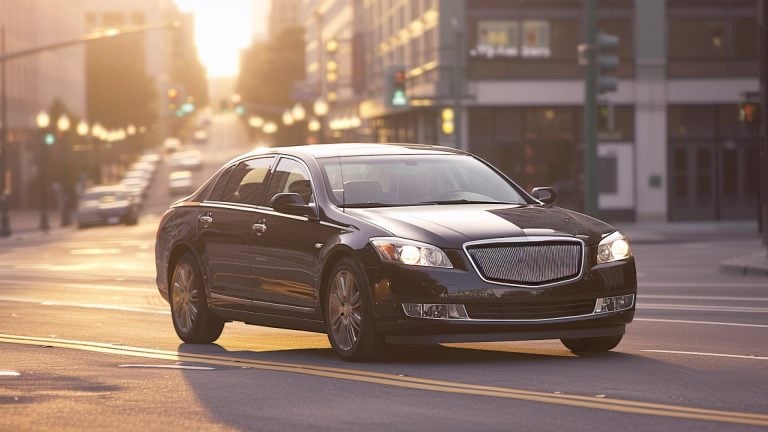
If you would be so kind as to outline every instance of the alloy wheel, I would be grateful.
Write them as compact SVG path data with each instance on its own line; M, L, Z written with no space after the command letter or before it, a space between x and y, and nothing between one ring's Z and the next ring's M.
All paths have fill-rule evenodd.
M360 292L353 273L347 270L341 270L335 274L332 280L328 297L328 313L330 325L330 330L334 339L340 348L344 350L352 350L360 338L362 319L362 312Z
M198 314L198 288L194 276L194 271L190 264L183 262L177 266L172 281L173 293L172 297L173 305L172 311L177 325L182 332L186 333L191 331Z

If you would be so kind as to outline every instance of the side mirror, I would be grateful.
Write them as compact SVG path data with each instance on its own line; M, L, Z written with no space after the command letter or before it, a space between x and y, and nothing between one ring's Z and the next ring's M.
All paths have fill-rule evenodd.
M557 193L553 188L549 187L537 187L532 189L531 194L533 197L545 204L552 204L556 201L557 197Z
M287 214L299 216L304 216L312 218L317 218L317 212L315 206L306 204L300 194L296 193L279 193L274 195L270 202L272 208L276 211Z

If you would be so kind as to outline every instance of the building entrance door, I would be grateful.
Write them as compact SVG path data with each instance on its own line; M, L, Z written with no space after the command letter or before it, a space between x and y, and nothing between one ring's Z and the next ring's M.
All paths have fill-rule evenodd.
M757 181L757 149L753 142L729 140L722 142L688 142L670 143L669 163L670 183L670 219L674 221L689 220L728 220L751 219L756 217Z

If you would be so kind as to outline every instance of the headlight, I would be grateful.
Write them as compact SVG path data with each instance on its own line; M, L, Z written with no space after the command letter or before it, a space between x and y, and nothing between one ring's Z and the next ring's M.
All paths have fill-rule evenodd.
M372 238L371 243L381 258L385 261L405 264L410 265L435 267L452 268L452 265L446 254L440 249L434 246L427 244L405 239L385 237L387 238Z
M598 245L597 262L599 264L625 259L632 256L627 237L616 231L603 239Z

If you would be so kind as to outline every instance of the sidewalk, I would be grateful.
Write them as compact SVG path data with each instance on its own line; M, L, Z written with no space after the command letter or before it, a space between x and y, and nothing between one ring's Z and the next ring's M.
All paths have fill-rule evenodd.
M20 240L30 238L36 238L52 234L61 231L74 229L75 223L68 227L60 227L60 220L61 214L57 211L51 210L48 214L49 230L46 232L40 229L41 214L41 210L10 210L8 213L10 222L11 236L6 238L0 236L0 247L6 245L15 240Z
M753 221L709 221L705 222L679 222L657 223L618 223L614 225L630 239L630 243L650 244L657 243L688 243L724 240L760 240L760 235L757 228L757 223ZM732 257L721 262L720 267L721 271L746 275L761 275L768 276L768 252L760 242L753 250L748 251L743 255Z

